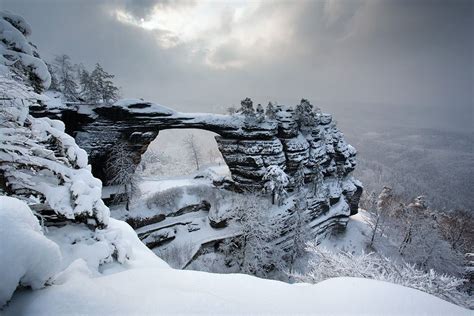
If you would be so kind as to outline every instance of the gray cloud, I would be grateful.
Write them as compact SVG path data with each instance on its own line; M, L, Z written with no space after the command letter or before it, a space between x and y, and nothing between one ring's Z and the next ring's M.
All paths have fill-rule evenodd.
M137 19L147 19L156 7L194 6L195 2L141 1L82 2L43 0L0 0L0 7L22 14L33 27L33 40L47 59L55 54L67 53L76 61L91 66L97 61L116 74L125 96L141 97L189 111L217 111L249 96L262 103L271 100L294 104L302 97L306 97L325 108L343 113L343 109L353 109L362 106L389 111L417 107L440 113L437 120L451 120L453 125L472 120L473 90L473 4L469 1L449 1L427 0L397 1L382 0L366 1L338 1L264 2L237 23L233 7L223 7L218 23L204 35L187 41L174 40L176 45L166 48L160 47L160 39L175 35L159 29L152 31L118 21L112 10L121 8ZM268 33L267 25L278 28L276 33ZM237 37L238 31L247 32L248 38ZM237 65L221 68L212 65ZM218 37L219 42L209 42Z

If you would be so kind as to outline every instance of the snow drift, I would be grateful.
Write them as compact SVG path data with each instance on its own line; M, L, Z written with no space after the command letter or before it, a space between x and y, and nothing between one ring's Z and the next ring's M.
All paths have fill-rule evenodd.
M19 284L23 286L30 286L34 289L42 288L53 275L59 271L61 260L61 255L58 246L53 242L44 236L38 221L29 208L25 203L14 198L4 196L0 196L0 238L1 242L0 253L0 278L1 282L0 291L0 306L3 306L9 299Z
M201 272L176 270L170 268L141 243L131 228L125 223L111 219L109 228L121 230L123 237L130 241L133 251L131 258L122 265L109 265L99 274L94 274L80 261L74 261L53 285L41 290L33 291L26 290L19 292L5 310L5 315L44 315L67 314L107 315L118 314L182 314L186 313L229 314L370 314L378 315L389 314L461 315L468 314L467 310L420 291L384 282L353 278L336 278L313 285L307 284L290 284L238 274L213 274Z

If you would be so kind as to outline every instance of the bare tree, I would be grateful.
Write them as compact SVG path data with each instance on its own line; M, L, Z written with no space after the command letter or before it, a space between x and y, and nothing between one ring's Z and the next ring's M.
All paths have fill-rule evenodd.
M452 248L463 253L471 252L474 248L474 215L466 210L455 210L440 215L438 220L441 232L445 240L449 242Z
M307 271L304 275L290 275L299 281L314 283L320 282L326 279L338 277L353 277L373 279L379 280L402 285L420 290L465 307L472 308L474 303L467 293L460 290L465 280L452 276L440 274L432 270L427 271L419 269L415 266L402 261L398 263L394 262L388 258L380 256L374 253L353 254L349 252L340 252L336 253L329 250L314 243L308 243L307 250L311 257Z
M376 207L369 210L372 217L372 226L373 230L372 239L370 245L378 249L389 248L396 247L400 256L410 263L416 264L418 268L426 270L433 269L442 272L457 275L461 273L463 260L462 254L455 250L443 236L437 218L438 212L431 210L427 205L424 197L420 196L416 198L410 203L406 203L392 193L390 188L385 187L378 198ZM377 244L375 244L376 238L378 238Z
M199 170L200 168L201 153L200 152L197 145L194 134L190 133L189 133L184 140L184 144L187 146L191 153L191 157L196 167L196 170Z
M390 217L396 203L395 204L393 193L390 187L385 186L380 194L376 197L375 193L372 192L367 199L366 204L367 210L372 218L371 222L368 224L371 226L372 232L369 247L373 247L375 241L377 236L382 236L384 232L386 223Z

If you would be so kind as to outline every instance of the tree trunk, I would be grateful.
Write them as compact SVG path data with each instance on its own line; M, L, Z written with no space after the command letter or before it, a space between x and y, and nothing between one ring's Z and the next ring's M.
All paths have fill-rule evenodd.
M372 247L375 239L375 237L377 230L380 218L380 216L377 216L377 217L373 230L370 243L369 246Z

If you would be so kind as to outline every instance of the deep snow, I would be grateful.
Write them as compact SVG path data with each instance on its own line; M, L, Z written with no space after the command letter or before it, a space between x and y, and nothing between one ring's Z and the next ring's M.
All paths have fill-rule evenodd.
M417 290L383 282L363 279L347 278L332 279L314 285L306 284L290 284L239 274L215 274L171 269L140 242L131 228L125 223L111 219L109 225L111 229L118 229L122 231L122 236L130 241L133 251L133 257L122 265L112 264L99 275L92 275L85 264L78 260L63 273L54 285L38 291L25 290L19 291L5 310L5 315L54 315L63 314L124 315L201 313L212 314L339 314L364 314L383 315L387 314L426 315L468 315L469 311Z
M53 242L44 236L38 221L28 206L23 202L17 199L5 196L0 196L0 307L6 303L16 288L19 283L24 286L30 286L35 289L40 288L59 270L62 259L58 245Z

